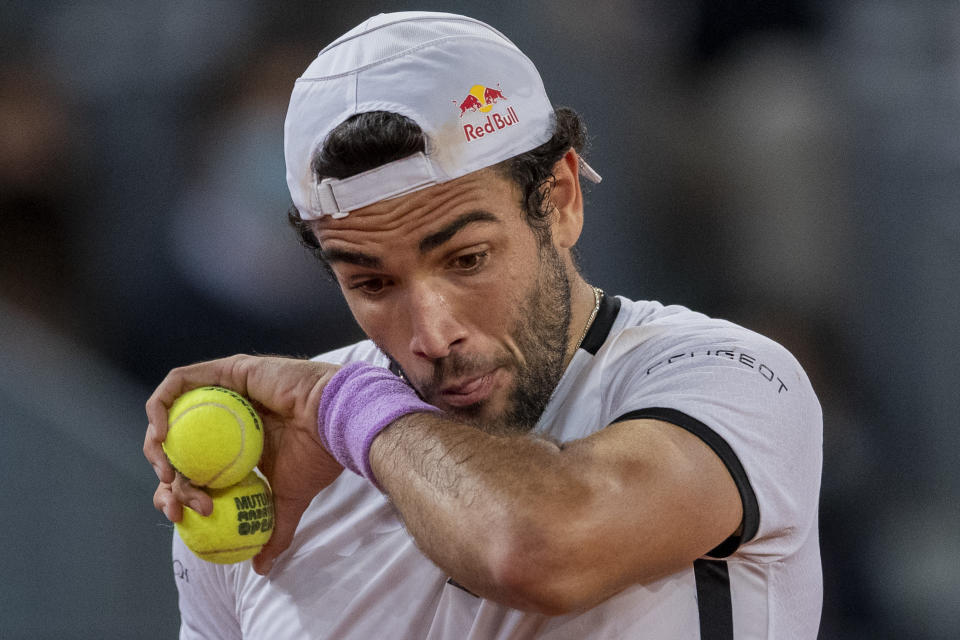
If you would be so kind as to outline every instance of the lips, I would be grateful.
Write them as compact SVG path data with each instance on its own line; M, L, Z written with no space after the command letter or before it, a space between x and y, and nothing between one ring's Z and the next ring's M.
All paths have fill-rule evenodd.
M490 372L481 375L461 380L445 386L440 390L439 395L446 404L453 407L464 407L472 405L487 399L494 389L494 372Z

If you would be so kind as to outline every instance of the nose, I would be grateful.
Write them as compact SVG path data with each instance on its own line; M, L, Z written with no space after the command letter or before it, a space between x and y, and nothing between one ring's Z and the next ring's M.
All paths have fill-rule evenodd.
M450 300L443 293L424 284L411 291L409 298L409 313L412 331L410 349L416 357L434 360L448 356L467 336L466 328L457 320Z

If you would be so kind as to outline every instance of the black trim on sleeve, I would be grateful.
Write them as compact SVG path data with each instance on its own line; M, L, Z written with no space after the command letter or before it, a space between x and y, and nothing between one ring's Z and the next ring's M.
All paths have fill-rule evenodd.
M619 298L604 294L601 299L597 315L580 345L580 348L585 350L592 355L596 355L600 348L606 340L620 309L621 303Z
M451 578L448 577L447 584L451 585L463 591L476 598L480 598L477 595L468 590L468 589Z
M722 560L697 559L693 564L696 586L701 640L730 640L734 639L733 624L732 603L727 562Z
M724 558L735 552L740 545L751 540L758 532L760 515L758 502L747 475L736 454L726 441L712 429L698 420L680 411L668 408L654 407L629 412L616 419L614 423L628 420L645 419L654 419L668 422L684 429L700 438L720 457L734 480L740 494L743 510L742 533L732 535L705 555L716 558Z

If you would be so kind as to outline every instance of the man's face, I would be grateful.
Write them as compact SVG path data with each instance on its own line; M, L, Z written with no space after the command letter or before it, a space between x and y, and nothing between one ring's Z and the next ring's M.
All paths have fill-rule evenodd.
M460 418L492 431L532 429L561 375L569 340L570 289L565 262L549 237L540 242L524 220L518 191L512 182L489 170L476 172L450 182L360 209L339 220L323 218L313 228L357 321L366 334L400 365L408 379L428 402Z

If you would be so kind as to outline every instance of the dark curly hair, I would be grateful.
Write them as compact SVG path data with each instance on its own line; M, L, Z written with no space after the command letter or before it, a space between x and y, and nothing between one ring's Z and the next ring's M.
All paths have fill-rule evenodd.
M383 165L426 149L426 138L419 126L409 118L393 112L376 111L356 114L332 130L311 165L318 180L328 177L345 178ZM516 183L522 195L521 203L527 223L542 243L549 240L549 200L550 188L554 180L553 167L571 148L582 154L587 144L586 128L580 115L567 107L557 107L555 111L554 133L547 142L529 151L499 163L491 167ZM308 223L302 220L296 208L292 206L288 213L288 220L297 232L301 241L324 265L332 276L332 272L323 258L319 245Z

